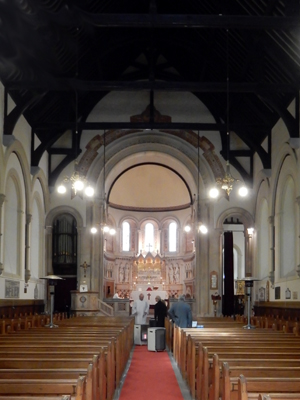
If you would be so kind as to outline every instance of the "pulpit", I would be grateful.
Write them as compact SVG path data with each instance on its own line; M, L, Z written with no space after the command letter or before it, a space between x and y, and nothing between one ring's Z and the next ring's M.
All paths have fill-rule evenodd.
M101 315L99 308L98 300L99 294L98 292L88 291L83 292L77 291L71 291L71 312L78 316L94 316Z

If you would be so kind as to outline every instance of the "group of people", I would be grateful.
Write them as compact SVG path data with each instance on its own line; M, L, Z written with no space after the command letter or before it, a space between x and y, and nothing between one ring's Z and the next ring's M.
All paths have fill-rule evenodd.
M192 327L192 314L190 306L185 302L185 297L181 295L178 300L178 302L173 303L171 307L168 312L165 302L157 295L155 299L154 311L155 327L164 327L165 319L167 316L178 326L182 328ZM139 300L135 301L132 308L132 313L135 317L135 324L139 324L143 325L147 324L147 318L149 311L149 304L146 300L145 302L143 293L140 293Z

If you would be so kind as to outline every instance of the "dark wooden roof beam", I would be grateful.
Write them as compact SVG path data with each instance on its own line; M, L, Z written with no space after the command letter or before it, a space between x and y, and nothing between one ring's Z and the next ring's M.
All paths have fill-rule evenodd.
M196 123L174 122L168 123L160 122L162 123L154 122L153 123L147 122L96 122L78 122L80 123L61 121L63 122L45 122L35 126L33 126L34 131L50 130L57 129L65 130L70 129L75 130L77 126L79 130L96 130L119 129L148 129L152 130L169 129L191 130L212 131L221 131L226 132L227 128L226 124L222 123L202 123L200 122ZM237 131L246 128L253 130L260 130L264 129L268 132L268 127L249 123L239 123L237 124L230 124L230 129Z
M72 88L79 91L114 91L112 90L125 91L156 90L159 91L187 91L213 93L223 93L227 91L227 86L226 82L192 82L184 81L179 82L173 81L172 82L160 81L86 81L71 79L56 79L57 86L53 81L49 83L46 81L33 81L11 82L6 84L6 88L10 91L23 89L46 89L50 91L66 91ZM294 93L300 89L300 84L296 85L282 82L275 83L249 82L230 82L230 92L243 93L276 93L280 92L289 93Z

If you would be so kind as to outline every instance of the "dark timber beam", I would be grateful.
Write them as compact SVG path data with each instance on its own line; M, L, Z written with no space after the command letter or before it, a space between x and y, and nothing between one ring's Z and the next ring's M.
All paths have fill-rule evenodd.
M9 91L24 89L46 89L50 91L67 91L71 88L80 91L88 91L92 92L101 91L139 91L143 90L170 91L179 92L184 91L188 91L206 93L223 93L228 90L226 82L192 82L184 81L180 82L174 81L170 82L164 81L91 81L85 81L73 79L54 79L49 82L44 80L38 81L36 80L32 81L6 82L5 87ZM250 83L246 82L230 82L229 92L234 93L255 93L259 94L270 93L296 93L300 88L300 82L291 84L280 82L272 84L257 82Z
M222 131L226 132L227 128L226 124L218 123L189 123L173 122L169 123L159 122L108 122L80 122L77 124L74 122L68 122L64 121L62 122L46 122L33 126L34 132L39 132L46 130L61 129L59 130L75 129L77 126L79 130L91 130L126 129L155 130L168 129L192 130L211 131ZM260 130L266 129L266 135L269 131L268 126L264 127L254 124L248 124L230 124L229 128L232 130L238 130L246 127L253 130Z
M270 29L274 30L289 29L300 27L300 22L298 17L261 16L223 15L206 15L184 14L101 14L92 14L78 8L72 7L71 14L74 14L73 23L74 27L79 22L90 24L98 27L151 28L209 28L213 29L218 28L223 29L227 28L232 29L243 29L258 30ZM65 23L72 26L72 19L66 15L64 19L60 19L59 23ZM55 14L55 21L58 22L57 14Z

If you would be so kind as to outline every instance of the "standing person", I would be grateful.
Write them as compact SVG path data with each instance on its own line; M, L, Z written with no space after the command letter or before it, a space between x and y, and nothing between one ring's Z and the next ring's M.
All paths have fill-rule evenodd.
M139 299L133 303L132 311L132 315L135 315L135 324L145 325L147 322L147 315L149 311L149 306L148 302L144 300L144 295L141 293L140 292Z
M156 296L155 299L156 303L154 306L154 318L156 322L156 327L164 327L165 325L165 318L167 315L167 308L164 302L162 301L160 296Z
M173 304L170 309L168 313L171 318L176 325L182 328L185 328L192 327L192 314L190 306L186 303L185 302L185 298L182 294L181 296L179 296L178 302L174 303Z

